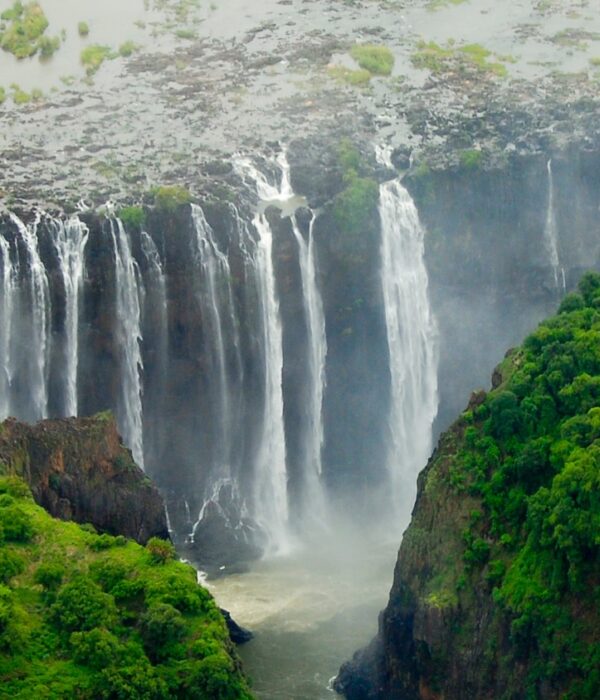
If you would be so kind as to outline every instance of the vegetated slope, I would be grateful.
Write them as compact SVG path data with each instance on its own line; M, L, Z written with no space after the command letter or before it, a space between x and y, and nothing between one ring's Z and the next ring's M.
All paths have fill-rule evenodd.
M378 637L341 669L336 685L349 698L495 699L540 698L590 700L600 697L600 275L589 273L580 282L579 293L567 295L557 315L541 324L519 349L511 351L494 373L492 392L476 392L459 420L445 433L419 481L419 493L412 520L402 542L389 603L381 617Z
M197 583L194 569L174 560L175 553L171 543L152 537L144 547L121 536L97 535L92 527L54 519L33 502L28 486L15 476L0 477L0 698L71 699L121 699L208 698L219 700L239 700L251 698L222 617L210 594Z

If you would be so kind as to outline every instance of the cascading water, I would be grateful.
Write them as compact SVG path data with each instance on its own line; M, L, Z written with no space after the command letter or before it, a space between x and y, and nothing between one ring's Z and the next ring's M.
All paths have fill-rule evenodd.
M561 268L558 250L558 229L556 218L554 200L554 179L552 167L552 159L547 160L548 188L548 198L546 218L544 229L544 238L545 246L549 261L552 269L555 289L564 293L566 285L564 268Z
M313 212L308 232L308 241L305 240L299 228L296 216L292 215L292 227L298 248L303 297L303 304L307 325L308 341L309 395L307 424L303 441L304 445L303 463L304 488L302 509L305 515L310 514L324 525L325 518L325 500L321 480L322 474L323 420L322 415L325 384L325 366L327 350L325 319L322 301L317 284L316 259L314 237L314 224L316 216Z
M134 459L143 469L144 461L143 444L142 389L140 379L140 373L143 367L140 346L142 340L140 326L140 287L138 266L132 255L129 239L119 218L110 218L110 230L113 242L115 262L116 304L116 327L117 345L121 352L120 365L121 376L117 415L126 444L131 448Z
M10 246L4 238L0 236L0 252L2 256L2 296L0 308L0 418L4 420L10 413L10 389L12 372L11 359L11 335L14 304L14 296L16 284L16 271L12 264Z
M262 318L265 346L265 381L266 397L262 436L256 466L256 500L261 503L270 491L274 497L272 512L266 516L282 534L288 517L285 432L283 418L283 397L281 379L283 368L282 331L272 258L273 232L264 212L269 205L277 206L285 217L290 217L294 236L297 244L302 288L302 299L307 329L308 375L308 415L302 440L303 452L301 459L302 491L300 495L304 524L311 520L323 525L325 521L325 500L321 478L322 471L321 454L323 439L322 405L325 382L325 362L327 351L323 306L317 284L316 259L313 231L315 215L312 211L307 243L301 232L294 212L300 206L307 206L304 198L296 196L291 187L289 165L284 151L276 159L281 177L279 187L273 185L248 160L240 160L237 165L240 172L248 175L256 187L260 205L253 222L259 236L256 254L256 267L259 281Z
M20 266L22 291L20 313L22 318L19 324L19 332L14 350L19 356L10 358L15 372L11 379L16 379L22 387L19 393L19 400L10 408L28 420L39 420L47 416L48 408L48 392L47 387L50 345L49 326L49 291L47 274L40 257L38 246L37 229L41 217L38 213L30 229L14 213L9 216L17 229L26 252L26 260L22 261Z
M89 234L88 228L76 217L72 217L65 222L58 220L52 220L50 224L64 290L65 304L64 337L64 374L63 385L64 389L63 410L63 416L76 416L78 412L77 385L77 377L79 357L79 309L84 270L84 252Z
M436 326L428 298L428 279L424 261L424 232L419 221L417 210L410 196L398 179L380 185L381 247L381 275L390 360L391 394L390 426L391 440L388 462L394 501L403 526L407 524L416 492L416 477L430 456L432 444L432 425L437 412L437 339Z
M276 294L272 255L273 236L271 228L265 215L257 212L253 222L259 237L255 253L256 271L260 295L261 330L263 335L265 396L262 429L254 467L254 505L260 508L260 516L272 539L272 546L279 548L286 546L288 513L285 434L283 419L282 373L283 367L282 330L278 299Z
M212 230L200 206L192 205L192 218L196 235L194 254L199 271L198 285L200 306L207 319L206 336L213 368L218 378L218 391L213 401L220 404L215 412L218 417L218 424L214 441L214 453L213 462L217 468L213 478L231 478L230 449L230 437L234 424L231 405L233 400L230 383L227 358L226 334L233 335L233 347L239 348L230 279L229 259L219 249ZM229 329L225 328L226 322L230 325Z

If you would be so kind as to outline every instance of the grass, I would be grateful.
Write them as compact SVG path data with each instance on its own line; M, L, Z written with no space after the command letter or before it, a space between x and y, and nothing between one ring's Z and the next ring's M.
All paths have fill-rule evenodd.
M371 74L368 70L361 69L355 70L340 66L333 66L328 69L329 75L339 82L354 86L365 86L370 82Z
M120 45L119 50L119 55L122 57L128 57L132 55L138 48L138 47L133 41L129 40Z
M25 5L17 0L10 9L5 11L0 16L7 24L4 30L0 32L0 47L4 50L13 54L16 58L21 59L34 55L41 48L40 43L48 25L48 21L39 3L31 2Z
M475 71L481 74L489 74L499 77L505 77L509 74L506 67L502 62L489 60L493 53L480 44L475 43L457 46L451 40L445 46L441 46L435 42L428 42L420 41L417 45L417 50L411 55L411 61L415 67L429 70L435 74L440 74L455 71L464 72ZM504 57L507 61L514 62L514 57Z
M106 45L92 44L82 50L80 57L81 62L86 69L87 76L91 76L95 74L105 60L109 60L115 57L115 55L110 47Z
M467 1L465 0L431 0L427 5L427 10L433 12L446 8L446 7L460 5Z
M389 47L370 44L357 44L350 49L350 54L363 70L368 71L371 75L390 76L394 65L394 57Z

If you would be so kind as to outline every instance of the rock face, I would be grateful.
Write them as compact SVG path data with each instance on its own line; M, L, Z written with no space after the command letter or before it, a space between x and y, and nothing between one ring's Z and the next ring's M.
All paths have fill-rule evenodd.
M558 315L545 322L517 349L510 350L494 372L491 392L475 391L464 413L444 434L418 481L418 494L411 521L400 548L388 605L380 615L378 636L341 669L333 687L351 700L458 700L598 698L600 679L597 672L600 644L597 597L600 551L597 537L599 442L597 393L587 393L587 387L596 386L600 372L599 330L600 275L592 273L583 276L577 292L565 297Z
M55 517L82 523L90 523L100 531L131 538L143 544L153 536L169 538L163 501L157 490L133 460L130 451L124 447L118 433L115 419L108 413L89 418L74 418L55 420L46 420L32 426L9 419L0 425L0 462L9 473L14 473L25 479L30 486L36 502Z

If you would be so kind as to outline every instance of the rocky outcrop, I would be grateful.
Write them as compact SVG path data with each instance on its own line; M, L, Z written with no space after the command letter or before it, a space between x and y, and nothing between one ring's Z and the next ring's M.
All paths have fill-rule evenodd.
M153 536L169 538L163 501L158 491L135 463L129 450L122 445L113 414L105 413L89 418L73 418L43 421L33 426L9 418L0 425L0 464L2 470L19 475L30 485L35 501L54 516L62 519L91 524L100 531L131 538L143 544Z

